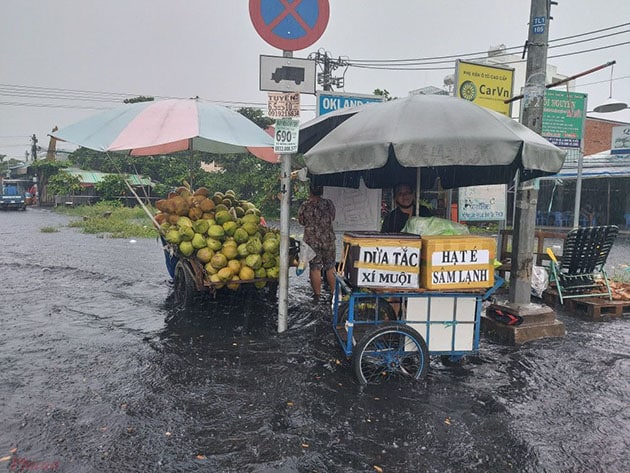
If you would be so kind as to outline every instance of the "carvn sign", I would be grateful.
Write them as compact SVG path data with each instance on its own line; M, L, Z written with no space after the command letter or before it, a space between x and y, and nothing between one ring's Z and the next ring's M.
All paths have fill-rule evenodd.
M310 46L321 37L327 25L329 17L329 5L328 0L250 0L249 5L250 17L257 32L266 42L275 47L287 51L301 50Z

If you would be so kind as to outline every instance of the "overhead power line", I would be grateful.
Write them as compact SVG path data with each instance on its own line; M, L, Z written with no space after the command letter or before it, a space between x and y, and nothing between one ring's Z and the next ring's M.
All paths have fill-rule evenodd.
M144 94L58 88L9 84L0 84L0 97L29 99L34 101L14 100L0 101L0 105L11 106L72 109L99 110L111 109L104 104L119 105L126 99L139 96ZM469 61L488 59L488 51L410 59L390 59L352 60L348 58L331 59L333 65L346 68L351 67L362 69L405 71L452 71L454 66L453 62L457 59L465 59ZM592 41L600 40L621 34L630 33L630 28L620 31L610 32L630 26L630 22L618 25L550 40L549 43L558 43L549 48L564 48ZM548 59L588 53L628 45L630 41L629 41L549 55ZM268 105L262 102L224 101L200 99L202 102L219 104L231 107L247 107L263 109ZM491 57L513 56L515 52L522 52L523 46L514 46L510 47L500 47ZM153 95L158 100L184 97L162 96ZM506 65L525 61L520 59L504 61ZM302 111L312 111L315 106L304 106ZM611 80L620 80L627 77L619 77ZM606 32L610 33L588 38ZM581 38L576 41L569 41L577 38Z
M488 51L480 51L480 52L453 54L449 55L418 58L402 59L354 59L350 61L354 64L361 63L367 64L390 63L400 63L404 62L419 63L429 62L436 60L452 60L474 56L486 55ZM630 26L630 22L584 33L577 34L554 39L549 41L550 44L570 39L579 38L603 32ZM517 46L506 47L501 49L506 55L510 52L520 52L523 48L522 44ZM630 30L614 33L602 37L606 37L619 34L626 33ZM565 47L573 43L569 43L564 45ZM602 39L600 37L591 39Z
M348 59L348 66L367 69L392 70L443 70L451 68L454 61L458 59L465 59L469 61L483 60L488 58L488 52L483 53L476 53L411 60L412 59L392 60L380 60L379 62L359 61ZM548 58L561 57L569 55L583 54L594 51L622 46L628 44L628 42L619 42L621 43L610 44L595 48L585 49L562 54L549 55ZM613 35L630 33L630 29L628 29L617 33L595 37L549 47L548 49L562 48L582 43L606 38ZM493 58L512 57L514 53L508 51L522 50L522 47L501 48L492 55ZM524 58L519 60L504 61L505 64L512 64L521 62L525 62ZM426 67L433 65L438 65L440 64L449 65L446 67Z

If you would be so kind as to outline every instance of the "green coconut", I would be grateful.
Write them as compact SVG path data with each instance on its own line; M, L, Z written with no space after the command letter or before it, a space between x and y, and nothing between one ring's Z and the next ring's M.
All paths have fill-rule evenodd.
M215 251L219 251L222 247L222 243L220 240L212 238L207 238L206 241L206 245L211 249Z
M215 254L213 250L207 247L203 247L198 250L196 254L197 259L199 259L203 264L209 263L211 259L214 255Z
M179 250L182 255L187 257L191 255L193 253L194 249L193 245L192 245L191 241L182 241L179 245Z
M205 237L201 234L199 233L195 233L192 240L192 244L195 249L199 249L205 247L207 245Z
M221 240L223 239L225 235L225 231L223 227L219 224L215 225L211 225L208 230L207 232L208 236L214 239Z
M179 244L181 240L181 237L179 231L175 229L170 229L166 234L165 238L168 243L175 244Z

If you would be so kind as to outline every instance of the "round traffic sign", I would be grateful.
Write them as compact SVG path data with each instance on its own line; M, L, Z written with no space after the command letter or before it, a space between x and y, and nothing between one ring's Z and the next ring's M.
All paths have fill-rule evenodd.
M321 37L327 25L329 17L329 0L249 0L250 17L257 32L266 42L273 46L286 51L294 51L304 49L311 45Z

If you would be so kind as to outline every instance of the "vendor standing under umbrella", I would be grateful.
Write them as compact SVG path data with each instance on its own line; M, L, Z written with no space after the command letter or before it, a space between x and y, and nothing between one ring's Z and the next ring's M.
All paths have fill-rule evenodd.
M387 214L384 218L381 230L382 233L396 233L401 232L409 217L415 215L415 192L411 185L404 183L399 183L394 188L394 199L396 207ZM420 211L419 216L424 217L431 217L431 212L425 207L420 205Z

